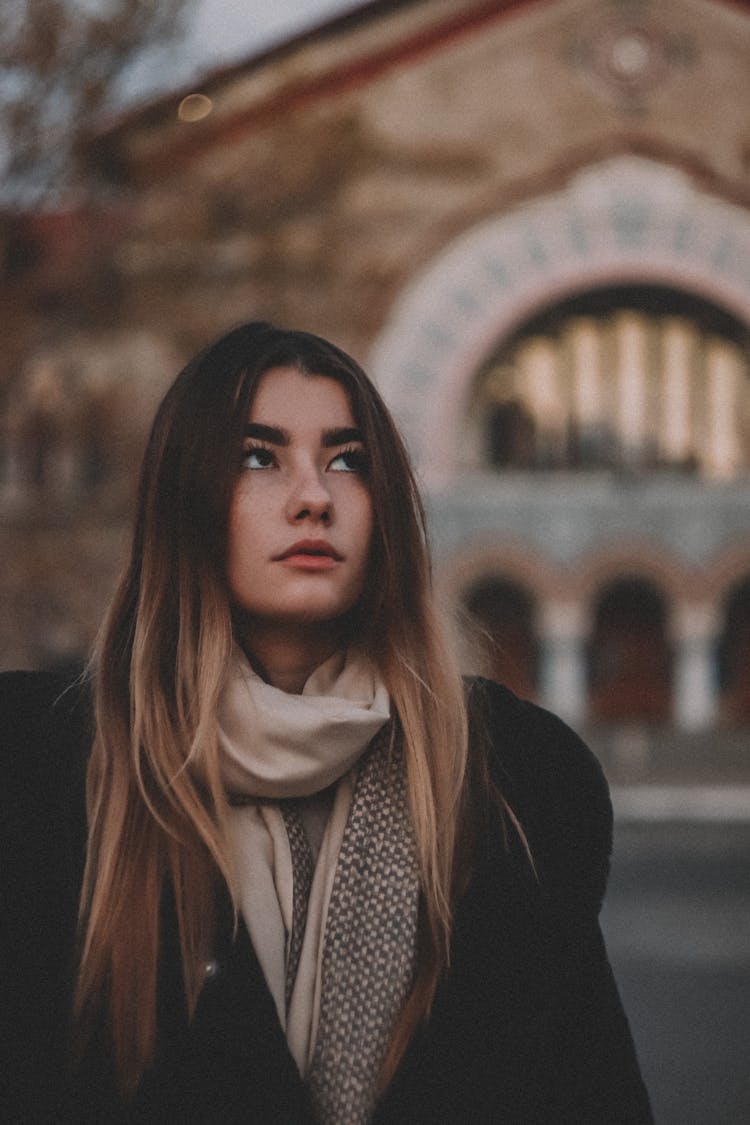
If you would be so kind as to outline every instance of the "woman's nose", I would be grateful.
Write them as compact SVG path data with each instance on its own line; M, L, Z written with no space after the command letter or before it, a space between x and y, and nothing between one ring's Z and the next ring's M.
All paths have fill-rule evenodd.
M327 522L331 517L332 500L331 495L322 476L317 470L310 469L300 472L292 487L287 503L287 514L289 521L295 523L307 518L317 521Z

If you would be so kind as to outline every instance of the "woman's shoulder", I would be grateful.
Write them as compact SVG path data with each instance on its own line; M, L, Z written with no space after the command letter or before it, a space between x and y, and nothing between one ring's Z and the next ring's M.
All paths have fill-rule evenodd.
M481 677L468 682L469 710L475 739L486 753L491 780L507 800L522 825L543 880L551 887L565 887L566 894L580 893L599 906L606 886L612 842L612 809L607 782L597 758L581 738L557 716L534 703L518 698L507 688Z
M509 689L491 680L478 677L468 680L469 712L474 722L479 724L486 741L492 770L510 774L519 782L535 786L536 782L547 780L556 788L572 789L587 800L607 798L607 788L603 773L596 757L581 738L558 716L536 704L518 697Z

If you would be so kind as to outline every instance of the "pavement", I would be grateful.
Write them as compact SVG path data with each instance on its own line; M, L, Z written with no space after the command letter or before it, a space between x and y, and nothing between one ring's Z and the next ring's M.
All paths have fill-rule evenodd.
M747 815L747 790L732 797L732 788L675 787L649 794L648 789L615 790L616 820L612 873L601 921L658 1125L749 1125L750 1116L750 819Z
M619 822L654 822L719 823L723 822L750 823L750 785L738 784L653 784L646 783L638 785L611 785L611 794L615 818Z
M599 757L610 785L615 816L614 848L611 877L602 913L602 926L654 1109L656 1125L750 1125L750 775L750 729L725 727L688 733L644 724L618 728L593 728L579 732Z

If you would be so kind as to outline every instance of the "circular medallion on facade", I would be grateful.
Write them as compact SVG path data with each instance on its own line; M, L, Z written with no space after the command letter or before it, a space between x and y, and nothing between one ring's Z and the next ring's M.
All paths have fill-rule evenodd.
M631 7L609 6L587 20L571 51L572 59L601 89L605 89L625 109L640 109L649 93L663 81L672 66L686 63L695 53L685 36L677 36L668 31L646 5L635 4Z

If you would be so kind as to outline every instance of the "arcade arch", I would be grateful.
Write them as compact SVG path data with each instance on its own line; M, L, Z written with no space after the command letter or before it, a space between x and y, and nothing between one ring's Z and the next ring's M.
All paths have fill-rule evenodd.
M538 648L535 599L528 588L517 581L491 574L474 582L463 592L462 601L469 618L468 638L481 671L489 677L505 684L523 698L533 698L537 692Z
M745 577L735 583L727 592L721 608L721 630L716 654L718 679L721 704L721 718L732 723L750 723L750 572Z
M596 593L588 651L588 718L595 722L616 722L631 721L668 722L672 712L672 658L668 627L669 607L663 592L652 582L640 576L623 576L608 583Z
M750 720L750 564L747 555L718 560L708 580L704 570L682 566L675 558L646 543L612 545L580 559L575 569L554 568L539 554L518 544L510 548L500 540L445 560L439 574L443 599L458 606L466 669L498 678L524 697L536 699L573 723L673 723L683 729L702 729L718 719L731 724L748 724Z

